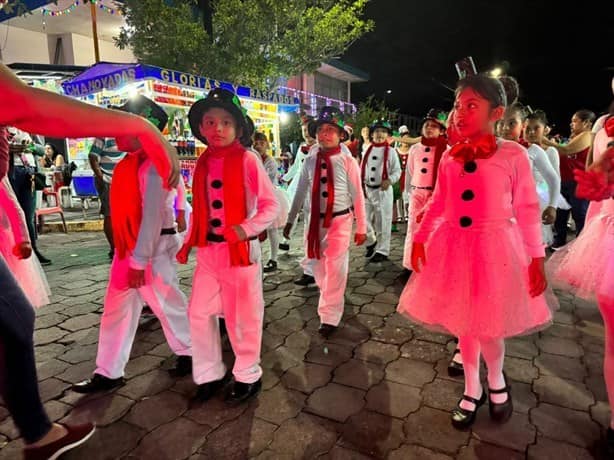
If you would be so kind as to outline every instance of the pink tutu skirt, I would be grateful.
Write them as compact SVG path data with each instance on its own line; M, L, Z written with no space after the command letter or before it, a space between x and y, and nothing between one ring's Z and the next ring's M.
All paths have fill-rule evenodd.
M592 300L599 296L614 299L614 198L603 202L598 213L592 217L584 228L579 237L554 254L547 263L547 268L552 277L555 287L571 291L579 297Z
M453 226L447 221L436 227L426 247L426 264L419 273L413 274L401 295L398 308L399 312L413 321L435 331L448 333L457 336L473 336L487 338L505 338L531 333L549 326L552 320L552 310L558 308L558 302L551 290L537 297L530 297L529 292L528 266L530 260L525 251L518 226L510 221L492 223L485 227L474 226L469 230Z

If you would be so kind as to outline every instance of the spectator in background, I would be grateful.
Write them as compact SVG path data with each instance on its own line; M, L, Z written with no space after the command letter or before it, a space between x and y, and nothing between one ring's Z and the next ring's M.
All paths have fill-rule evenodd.
M42 168L47 169L54 167L54 166L59 168L63 166L65 162L63 155L58 151L54 145L47 143L44 147L44 156L40 158L39 163Z
M115 139L111 138L96 138L91 148L88 157L91 168L94 172L96 188L98 192L100 203L100 212L104 217L104 232L110 247L108 255L109 259L113 259L114 251L114 246L111 217L109 194L114 168L124 157L125 153L118 150Z

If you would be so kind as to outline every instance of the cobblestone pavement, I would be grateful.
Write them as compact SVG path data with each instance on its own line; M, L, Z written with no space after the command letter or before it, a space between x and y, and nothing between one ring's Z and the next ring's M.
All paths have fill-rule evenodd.
M473 430L462 433L451 428L449 412L463 392L462 379L447 376L447 362L454 345L449 337L428 332L394 313L402 284L398 281L403 234L393 235L392 262L365 265L362 249L353 249L343 326L325 345L317 333L317 288L299 289L293 283L301 250L296 241L289 255L280 255L280 271L267 276L264 283L266 307L262 362L265 369L262 394L250 404L230 409L217 399L191 408L188 399L196 388L189 377L175 381L165 371L174 361L156 318L142 319L126 374L129 383L114 393L85 397L69 391L70 384L88 377L94 368L99 321L108 274L107 246L102 233L54 233L41 236L40 247L55 263L47 270L54 302L38 311L35 338L41 394L52 420L95 420L99 427L91 442L63 457L67 459L312 459L360 459L373 458L438 460L453 459L588 459L597 456L608 418L608 407L602 372L603 326L596 306L560 292L561 310L555 314L555 324L541 334L508 341L505 367L512 384L515 412L509 423L496 427L489 422L488 410L482 407ZM6 410L0 406L0 459L17 458L22 443ZM193 264L180 269L181 285L189 294ZM227 362L233 358L226 343Z

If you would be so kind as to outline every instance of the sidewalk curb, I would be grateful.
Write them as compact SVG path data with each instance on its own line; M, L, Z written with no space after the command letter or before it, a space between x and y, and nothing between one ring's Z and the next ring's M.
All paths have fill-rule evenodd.
M90 220L70 221L66 222L68 232L84 232L103 231L103 222L102 218L97 220ZM59 232L63 232L63 226L61 222L53 222L49 223L45 223L43 226L43 233Z

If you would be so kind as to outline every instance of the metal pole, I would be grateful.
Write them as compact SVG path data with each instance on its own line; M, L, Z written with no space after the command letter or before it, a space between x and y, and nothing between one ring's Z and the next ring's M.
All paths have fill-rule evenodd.
M92 22L92 31L94 44L95 60L96 63L100 62L100 54L98 38L97 27L97 19L96 4L92 1L90 1L91 16Z

